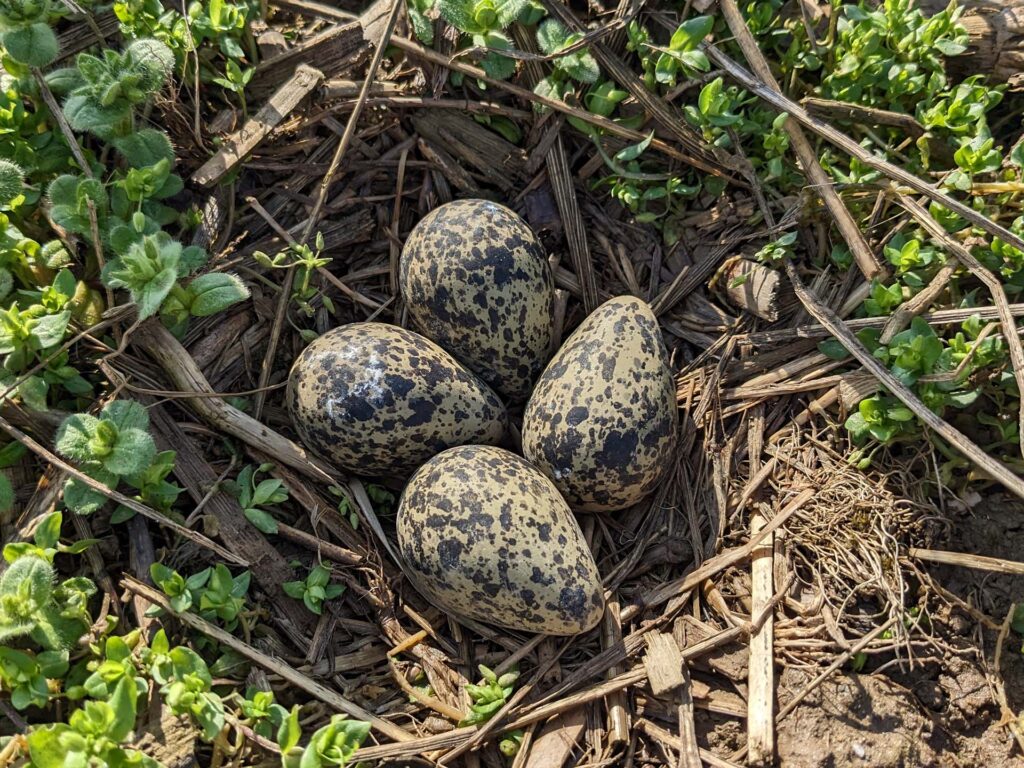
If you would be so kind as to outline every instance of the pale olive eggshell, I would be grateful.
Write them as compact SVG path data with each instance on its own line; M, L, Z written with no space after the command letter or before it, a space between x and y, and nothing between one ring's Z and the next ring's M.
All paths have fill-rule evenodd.
M340 326L320 336L305 348L292 367L285 396L296 429L304 444L342 469L361 475L407 474L437 453L455 445L499 443L508 424L504 405L490 388L433 342L414 332L388 324L365 322Z
M449 352L510 401L524 401L529 395L533 381L543 368L551 345L554 289L550 268L541 246L529 226L510 209L486 200L461 200L442 205L425 216L411 232L402 250L399 269L400 288L414 326Z
M612 511L627 508L652 491L664 477L673 462L678 423L675 387L658 322L646 302L632 297L617 297L599 306L568 338L541 375L524 412L522 435L523 455L555 482L574 509L589 511Z
M526 632L571 635L592 629L599 621L605 604L598 569L581 531L565 501L549 479L521 457L497 447L465 446L450 449L434 457L413 475L401 497L397 519L399 549L417 590L440 608L454 615Z

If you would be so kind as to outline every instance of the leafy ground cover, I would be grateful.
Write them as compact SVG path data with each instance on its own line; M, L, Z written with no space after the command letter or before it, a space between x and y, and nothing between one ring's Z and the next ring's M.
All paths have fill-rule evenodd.
M1019 528L999 494L1021 494L1024 360L1014 318L1024 315L1024 140L1013 68L1015 3L995 11L905 0L784 0L571 6L545 0L423 0L344 8L288 0L266 3L199 0L177 10L153 0L87 4L0 0L0 429L0 524L5 542L0 584L0 765L339 765L395 760L481 765L740 763L914 765L959 754L976 765L1020 759L1024 746L1020 599ZM423 602L390 555L399 478L346 478L300 451L282 405L281 386L298 351L330 326L358 319L404 322L394 272L404 235L432 207L466 196L495 198L519 210L546 243L560 291L557 326L568 331L605 295L637 294L655 307L672 351L684 421L678 469L653 498L620 516L580 516L613 600L600 630L564 643L460 624ZM774 519L774 582L767 597L751 576L752 533ZM857 749L852 734L919 733L898 751ZM865 700L847 700L834 676L873 675ZM674 690L657 686L658 664L682 665L689 671ZM759 700L747 683L766 671L780 683L775 697ZM317 67L314 85L292 100L296 64ZM214 186L199 171L212 157L225 168ZM669 637L678 657L656 655L657 635ZM977 533L982 518L999 527L996 542ZM794 721L819 730L811 751ZM990 73L970 63L1007 52ZM768 655L749 640L769 633ZM758 726L747 709L772 715Z

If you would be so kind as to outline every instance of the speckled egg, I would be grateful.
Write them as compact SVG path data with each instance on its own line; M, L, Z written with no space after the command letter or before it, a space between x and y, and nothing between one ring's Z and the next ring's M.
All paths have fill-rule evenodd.
M545 254L534 234L521 218L504 206L484 200L461 200L442 205L425 216L409 235L402 252L399 270L400 287L415 327L477 373L500 394L512 401L524 401L547 359L552 336L553 281Z
M552 482L522 458L502 449L486 446L465 446L449 449L430 460L413 475L400 500L397 522L399 548L415 587L436 606L455 615L523 631L567 636L589 630L597 624L603 612L603 592L596 564L575 518Z
M489 387L430 340L400 327L366 321L342 326L327 332L308 345L292 366L285 397L296 429L305 445L345 470L362 475L407 474L435 454L453 446L468 444L493 444L501 441L507 425L507 414L499 398Z
M524 413L522 439L524 456L553 480L574 508L587 511L619 511L637 502L656 487L672 463L678 423L675 388L658 322L646 303L633 297L616 297L597 308L564 343L539 379Z

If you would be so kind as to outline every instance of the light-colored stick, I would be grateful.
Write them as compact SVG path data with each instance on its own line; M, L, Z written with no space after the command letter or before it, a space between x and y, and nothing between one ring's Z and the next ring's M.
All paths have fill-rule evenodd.
M911 548L907 551L910 557L927 561L975 569L1015 575L1024 575L1024 563L997 558L955 552L918 548Z
M749 647L748 680L748 742L749 764L755 766L766 766L772 764L774 753L774 688L773 643L774 619L773 611L768 610L763 625L752 635ZM751 555L752 603L751 614L758 617L773 601L773 563L774 541L773 535L769 535ZM764 527L764 520L760 514L751 515L751 532L756 533Z

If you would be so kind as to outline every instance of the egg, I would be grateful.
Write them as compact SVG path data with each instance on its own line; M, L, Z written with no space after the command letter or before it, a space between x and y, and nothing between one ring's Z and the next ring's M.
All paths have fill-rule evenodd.
M306 446L343 469L362 475L407 474L438 452L456 445L498 443L505 433L507 418L503 403L490 388L433 342L414 332L388 324L365 322L341 326L323 334L306 347L292 367L285 396L296 430Z
M587 511L615 511L631 506L653 490L667 473L673 461L678 422L675 388L658 322L646 303L633 297L617 297L599 306L568 338L541 375L524 412L522 434L523 455L551 479L575 509Z
M413 325L478 374L501 395L511 401L524 401L547 359L551 343L554 288L551 271L542 248L527 224L510 209L486 200L461 200L439 206L422 219L410 234L402 250L399 268L399 282Z
M431 459L413 475L401 497L397 518L397 533L400 552L416 589L438 607L454 615L522 631L570 636L591 629L600 620L604 607L603 592L597 566L580 529L567 504L550 480L518 455L491 446L463 446L447 450Z

